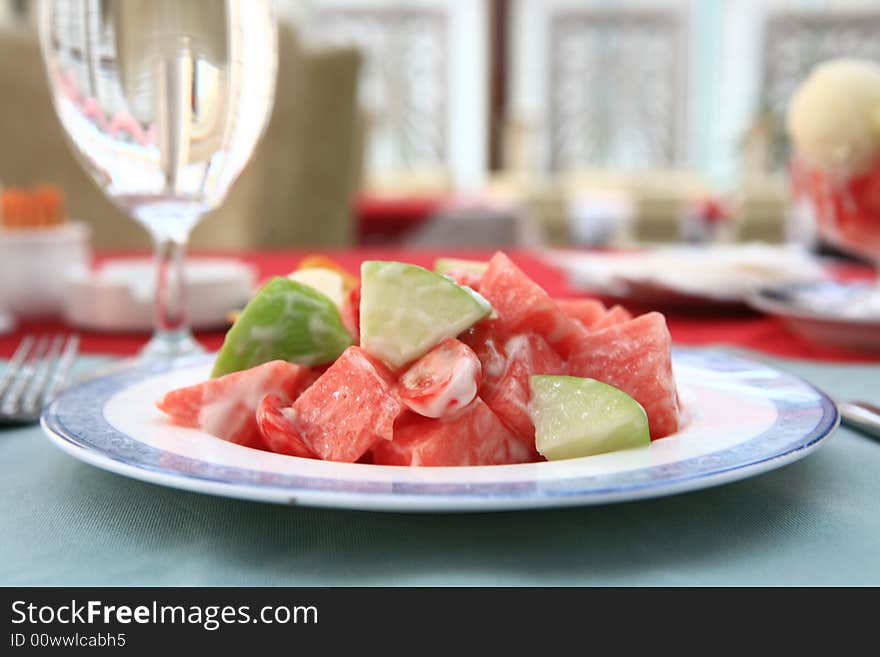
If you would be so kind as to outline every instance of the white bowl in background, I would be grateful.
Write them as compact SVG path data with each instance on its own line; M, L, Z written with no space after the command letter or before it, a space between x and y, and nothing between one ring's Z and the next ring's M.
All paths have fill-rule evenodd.
M66 322L81 329L111 332L150 332L153 327L155 268L152 259L141 257L121 257L105 260L98 269L75 272L67 278L64 311ZM244 307L257 285L257 273L253 267L237 259L214 257L187 257L185 265L185 278L188 319L192 327L197 330L219 329L228 326L227 313Z
M86 224L79 222L71 222L54 227L26 229L0 229L0 308L20 317L51 316L60 315L64 304L65 281L71 275L88 270L91 261L90 230Z

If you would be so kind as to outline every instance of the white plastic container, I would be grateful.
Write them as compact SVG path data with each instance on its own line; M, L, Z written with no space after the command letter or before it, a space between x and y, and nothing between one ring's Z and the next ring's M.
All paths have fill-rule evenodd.
M56 316L61 314L64 305L65 281L71 275L88 270L91 261L90 230L86 224L79 222L70 222L57 227L33 229L0 229L0 307L18 317Z

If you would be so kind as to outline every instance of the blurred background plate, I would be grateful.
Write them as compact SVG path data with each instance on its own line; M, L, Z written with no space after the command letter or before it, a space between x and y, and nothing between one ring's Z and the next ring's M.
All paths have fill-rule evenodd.
M630 251L588 252L553 250L545 251L545 259L565 271L571 286L578 290L627 303L655 309L684 308L745 308L747 295L772 283L788 283L820 280L824 274L821 261L797 245L774 245L750 243L741 245L670 246Z
M748 297L749 305L757 310L782 318L790 330L814 342L863 351L880 352L880 296L876 292L875 285L869 282L848 282L823 281L819 282L768 287L755 292Z

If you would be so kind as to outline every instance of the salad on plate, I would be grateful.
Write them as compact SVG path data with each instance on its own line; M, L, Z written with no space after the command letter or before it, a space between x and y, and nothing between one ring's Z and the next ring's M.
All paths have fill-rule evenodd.
M359 279L327 259L311 258L287 277L275 277L264 284L234 321L215 360L209 380L167 392L156 404L172 424L196 428L239 445L303 458L403 466L479 466L566 459L643 446L677 432L681 423L679 398L673 374L670 336L663 315L653 312L635 317L619 305L608 309L594 298L553 299L501 251L485 262L440 258L432 271L399 261L364 261Z

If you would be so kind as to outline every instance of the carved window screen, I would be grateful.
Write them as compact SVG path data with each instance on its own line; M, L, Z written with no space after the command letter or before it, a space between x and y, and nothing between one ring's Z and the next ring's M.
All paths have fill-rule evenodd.
M376 7L372 8L336 8L320 10L317 15L317 23L322 39L332 43L357 46L365 54L360 90L361 100L369 115L370 163L380 168L401 170L439 166L445 163L447 154L447 104L448 72L447 68L448 16L443 11Z
M789 100L797 87L815 65L827 59L845 56L880 61L880 11L859 13L805 13L790 12L769 16L765 23L763 51L763 79L761 95L762 104L780 116L784 115Z
M561 11L552 17L550 26L548 92L548 157L551 170L592 167L657 168L675 164L682 157L687 62L685 21L682 15L673 11L638 11L579 12Z

